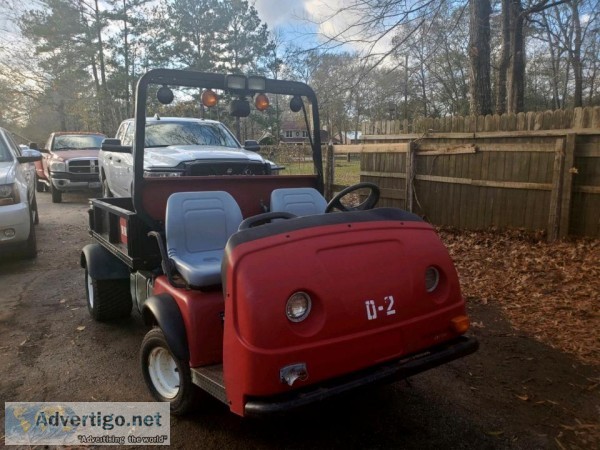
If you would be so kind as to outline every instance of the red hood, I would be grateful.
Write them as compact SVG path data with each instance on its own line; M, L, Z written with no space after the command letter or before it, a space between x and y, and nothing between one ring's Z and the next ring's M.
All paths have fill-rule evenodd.
M87 158L98 157L99 149L87 149L83 150L73 150L53 151L52 153L54 157L65 161L75 158Z

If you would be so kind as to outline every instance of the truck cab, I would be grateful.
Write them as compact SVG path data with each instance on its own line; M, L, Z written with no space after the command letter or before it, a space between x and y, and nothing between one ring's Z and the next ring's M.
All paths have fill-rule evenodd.
M202 176L225 175L264 175L277 174L280 168L276 165L262 158L260 154L243 148L228 128L219 121L198 118L162 117L157 115L146 118L146 127L144 167L146 177ZM130 197L133 181L133 159L131 154L116 153L105 148L100 151L99 160L103 197ZM121 124L116 135L122 146L132 146L135 133L135 119L128 119ZM256 149L258 145L250 147Z
M105 137L102 133L76 131L78 132L55 132L50 135L45 145L40 150L43 154L42 162L36 163L36 188L39 193L46 189L50 191L53 203L61 203L63 192L100 189L100 184L98 162L98 154L101 144Z
M405 378L475 352L479 343L467 334L469 322L456 271L448 253L432 226L414 214L397 208L377 208L380 188L370 183L356 184L327 199L323 195L323 178L318 101L313 89L303 83L252 76L155 69L140 78L136 95L135 135L131 146L118 140L105 140L102 147L119 154L130 154L133 162L133 189L130 197L92 199L89 214L90 232L95 242L83 248L81 255L88 309L94 320L109 321L125 317L137 310L148 327L139 355L141 374L154 400L169 402L173 414L184 414L203 404L206 394L223 402L235 415L246 416L273 414L315 402L366 385ZM233 117L247 117L252 101L258 111L265 111L269 94L287 95L291 112L303 112L311 143L313 174L278 176L257 173L199 175L192 172L176 176L149 176L146 157L147 97L150 86L159 86L157 100L168 103L174 99L171 87L197 88L201 99L230 99L229 110ZM350 196L359 200L351 205L346 201Z

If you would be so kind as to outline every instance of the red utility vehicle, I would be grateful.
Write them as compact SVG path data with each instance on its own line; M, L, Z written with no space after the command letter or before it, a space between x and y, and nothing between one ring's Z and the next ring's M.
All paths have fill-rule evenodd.
M469 324L454 265L433 228L415 215L396 208L375 208L380 191L374 184L362 183L347 189L328 202L322 196L323 183L318 102L311 88L303 83L262 78L160 69L147 72L138 82L135 119L136 132L133 150L114 139L105 139L103 149L134 154L134 185L132 198L105 198L91 200L90 231L97 243L84 247L80 262L85 271L88 310L99 322L129 316L133 304L151 328L142 343L140 355L142 374L155 400L170 402L172 413L186 413L206 392L227 404L231 411L242 416L278 412L317 401L374 382L404 378L475 352L479 343L465 334ZM250 114L249 98L254 98L257 109L265 108L267 93L290 96L291 111L302 112L310 130L305 103L310 103L312 120L311 141L315 175L231 175L160 177L144 176L144 139L147 95L150 85L158 86L158 100L167 104L174 96L168 85L202 89L207 104L215 104L216 90L234 97L229 107L232 116L242 117ZM349 208L341 201L347 194L361 188L371 192L359 206Z

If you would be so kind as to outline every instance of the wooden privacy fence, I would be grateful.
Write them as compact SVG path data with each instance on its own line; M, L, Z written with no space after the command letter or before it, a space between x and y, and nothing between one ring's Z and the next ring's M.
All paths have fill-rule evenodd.
M467 229L484 229L493 226L503 228L520 228L534 231L545 230L550 240L570 234L600 237L600 129L590 130L564 130L466 133L437 133L426 135L403 135L365 136L376 143L345 146L336 146L328 151L328 158L333 159L335 153L361 153L360 180L373 182L380 186L382 195L379 205L405 208L423 216L431 223ZM333 180L333 174L326 172L326 179ZM330 172L335 164L325 164ZM329 195L334 188L329 185Z
M384 120L361 123L361 129L363 136L367 135L371 138L384 135L432 132L450 132L454 133L469 132L561 130L574 129L600 129L600 106L594 107L580 107L572 109L514 113L473 116L450 116L437 118L423 117L418 117L411 121L405 120Z

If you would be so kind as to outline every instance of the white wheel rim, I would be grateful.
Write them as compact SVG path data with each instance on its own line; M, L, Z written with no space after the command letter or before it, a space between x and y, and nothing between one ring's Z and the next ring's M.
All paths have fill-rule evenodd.
M91 308L95 307L94 306L94 295L93 282L92 277L88 274L90 273L86 273L86 279L88 290L88 301Z
M157 392L163 397L168 399L172 399L176 397L179 391L180 383L180 377L177 365L175 361L168 350L162 347L155 347L150 353L148 360L148 369L151 381Z

